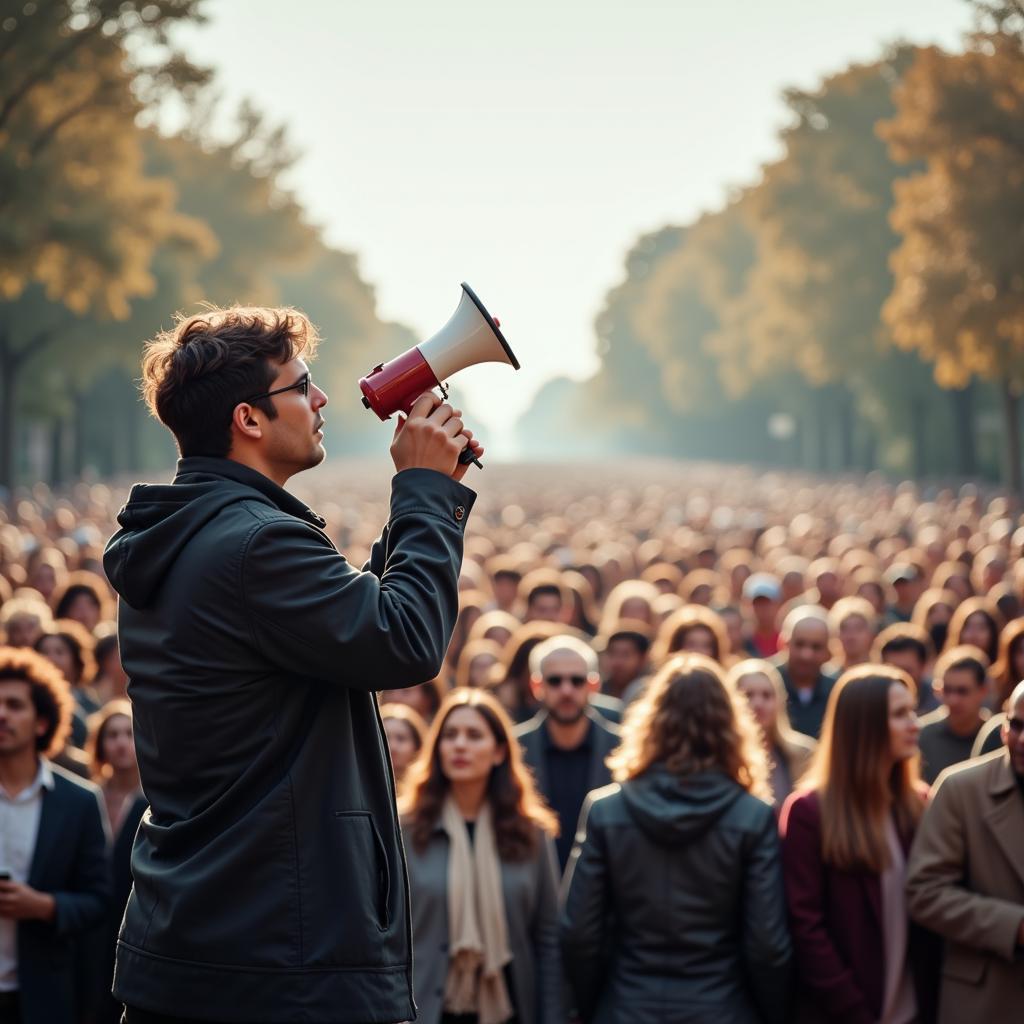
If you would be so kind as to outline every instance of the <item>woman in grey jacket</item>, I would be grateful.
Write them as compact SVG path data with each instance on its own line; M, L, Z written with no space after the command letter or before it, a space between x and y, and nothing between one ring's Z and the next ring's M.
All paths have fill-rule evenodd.
M424 1024L553 1024L561 1019L560 967L557 938L557 872L552 837L557 833L557 820L537 792L523 763L508 717L495 699L479 689L455 689L442 704L420 757L407 770L400 805L409 872L415 964L414 995Z
M774 814L767 798L765 760L745 700L727 687L720 666L700 654L685 654L668 660L630 711L622 731L622 745L608 759L616 783L590 794L581 815L580 836L569 862L561 930L564 961L580 1017L601 1024L699 1024L750 1024L788 1021L791 961Z

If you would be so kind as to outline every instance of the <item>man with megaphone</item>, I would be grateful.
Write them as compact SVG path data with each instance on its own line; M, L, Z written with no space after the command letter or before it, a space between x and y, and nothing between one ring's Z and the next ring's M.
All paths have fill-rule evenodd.
M230 308L188 317L147 344L142 387L151 410L173 432L181 456L171 485L135 485L105 552L104 566L118 594L121 656L129 676L142 785L150 803L132 850L133 887L119 936L113 993L126 1004L127 1024L167 1020L387 1022L414 1019L407 882L386 743L373 691L415 685L438 675L456 621L464 529L476 495L459 482L467 470L459 455L484 453L456 410L431 392L417 394L398 423L390 450L395 467L389 520L361 572L349 564L324 533L325 521L283 488L292 475L320 464L326 394L312 380L308 364L316 351L316 331L303 315L291 309Z

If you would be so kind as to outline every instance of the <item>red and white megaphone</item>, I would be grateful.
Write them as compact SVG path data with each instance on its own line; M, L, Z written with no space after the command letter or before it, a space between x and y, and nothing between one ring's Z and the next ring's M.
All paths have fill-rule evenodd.
M444 327L430 338L386 363L379 364L359 381L364 407L373 410L382 421L397 412L409 413L414 402L423 393L439 386L447 398L444 381L465 367L486 362L504 363L518 370L520 365L500 329L499 322L492 317L470 286L462 282L463 295L458 307ZM459 458L463 464L475 461L468 446Z

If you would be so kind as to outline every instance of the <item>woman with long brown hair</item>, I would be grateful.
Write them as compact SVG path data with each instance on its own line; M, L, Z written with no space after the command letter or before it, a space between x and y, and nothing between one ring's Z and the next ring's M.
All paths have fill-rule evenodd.
M929 1020L934 983L926 974L929 953L909 924L904 893L907 853L925 804L917 767L919 727L914 709L916 696L910 675L892 666L870 664L853 668L840 677L831 693L816 756L803 787L788 800L782 812L783 867L798 973L802 1020L849 1022L853 1024L908 1024Z
M136 758L131 703L125 699L117 699L110 702L90 717L88 749L92 779L102 792L112 836L117 836L129 808L142 791Z
M553 1024L561 1019L560 974L556 927L558 878L552 839L558 830L557 819L539 795L525 766L508 716L494 697L480 689L454 689L442 703L419 759L408 768L399 802L408 863L416 954L415 997L425 1024L497 1024L515 1019L520 1024Z
M958 606L950 621L944 651L958 646L969 645L980 648L988 659L990 664L997 660L999 637L1004 624L1002 616L994 602L984 597L969 597Z
M765 760L747 704L726 682L720 666L705 656L690 653L671 658L656 674L642 697L628 710L620 746L607 760L617 784L589 794L580 819L580 836L569 863L561 932L564 959L577 1010L583 1020L612 1024L678 1024L701 1021L748 1024L788 1021L790 950L781 885L775 816L767 800Z
M760 729L762 744L770 765L770 788L774 804L779 809L807 770L816 747L816 741L792 729L786 707L786 691L782 677L777 668L768 661L761 659L746 659L733 666L726 680L746 698L755 721Z

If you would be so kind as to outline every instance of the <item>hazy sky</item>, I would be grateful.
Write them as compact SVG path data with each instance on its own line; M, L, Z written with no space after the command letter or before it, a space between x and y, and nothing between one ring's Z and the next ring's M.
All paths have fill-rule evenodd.
M208 25L181 35L196 59L216 66L226 99L249 98L275 122L284 121L303 157L289 181L333 244L359 253L363 275L376 287L381 316L403 321L426 337L443 324L456 305L465 278L500 319L523 368L479 367L462 373L459 383L490 426L492 451L510 452L507 428L545 380L560 373L583 378L595 369L593 321L608 288L621 280L623 255L639 234L722 205L730 187L755 181L759 165L777 154L776 133L787 117L780 92L789 85L807 87L851 61L870 61L894 38L956 46L971 20L966 0L763 0L756 2L525 0L500 4L462 0L210 0Z

